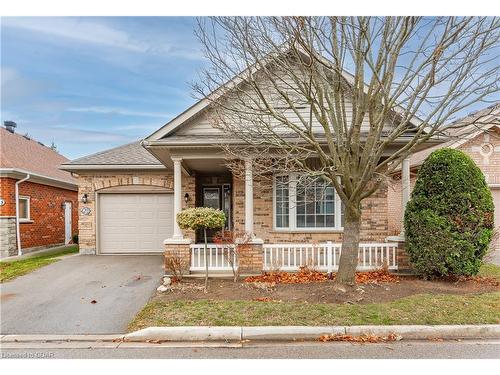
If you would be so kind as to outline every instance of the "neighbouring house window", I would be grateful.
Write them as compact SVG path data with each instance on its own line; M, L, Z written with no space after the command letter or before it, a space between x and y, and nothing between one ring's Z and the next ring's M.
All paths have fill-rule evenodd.
M275 176L274 192L275 222L275 228L292 230L329 229L337 230L343 228L344 216L344 211L343 206L334 188L323 179L302 176L294 173L287 175L281 175Z
M19 217L20 221L26 221L30 220L30 198L25 196L20 196L19 199Z

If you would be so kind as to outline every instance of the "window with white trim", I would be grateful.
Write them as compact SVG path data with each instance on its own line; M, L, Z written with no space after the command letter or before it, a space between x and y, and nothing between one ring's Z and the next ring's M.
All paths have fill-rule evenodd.
M276 175L274 179L274 225L277 230L342 230L344 222L344 208L333 186L323 179L319 177L308 177L293 173L286 175Z
M19 220L22 221L29 221L30 219L30 197L24 196L19 196L18 204L19 206Z

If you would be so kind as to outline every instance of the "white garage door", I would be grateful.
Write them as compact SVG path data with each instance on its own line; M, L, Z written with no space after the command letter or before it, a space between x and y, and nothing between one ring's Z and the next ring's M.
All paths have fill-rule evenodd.
M99 200L99 235L100 253L104 254L164 252L163 240L172 236L173 228L173 194L150 194L142 193L140 194L101 194Z

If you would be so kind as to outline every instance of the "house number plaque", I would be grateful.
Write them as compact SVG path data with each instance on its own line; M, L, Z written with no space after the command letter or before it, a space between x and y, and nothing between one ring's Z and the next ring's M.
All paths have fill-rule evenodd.
M84 215L90 215L91 211L92 210L88 207L85 207L81 209L81 213Z

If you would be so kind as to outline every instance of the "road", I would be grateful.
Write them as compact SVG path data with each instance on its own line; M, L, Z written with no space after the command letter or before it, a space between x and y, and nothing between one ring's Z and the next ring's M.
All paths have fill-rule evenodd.
M182 359L195 358L199 359L214 358L220 359L231 358L257 358L320 359L327 358L331 359L352 358L375 359L382 358L391 359L422 358L436 359L455 358L460 359L477 358L500 359L500 340L465 340L436 342L430 341L403 341L394 343L378 344L326 343L313 342L291 343L265 343L225 344L211 343L194 345L190 343L149 344L143 343L122 343L116 349L116 344L106 343L93 343L94 348L89 348L89 343L85 343L37 344L35 348L27 349L25 344L18 343L18 348L1 348L1 358L83 358L128 358L147 359L151 358Z

